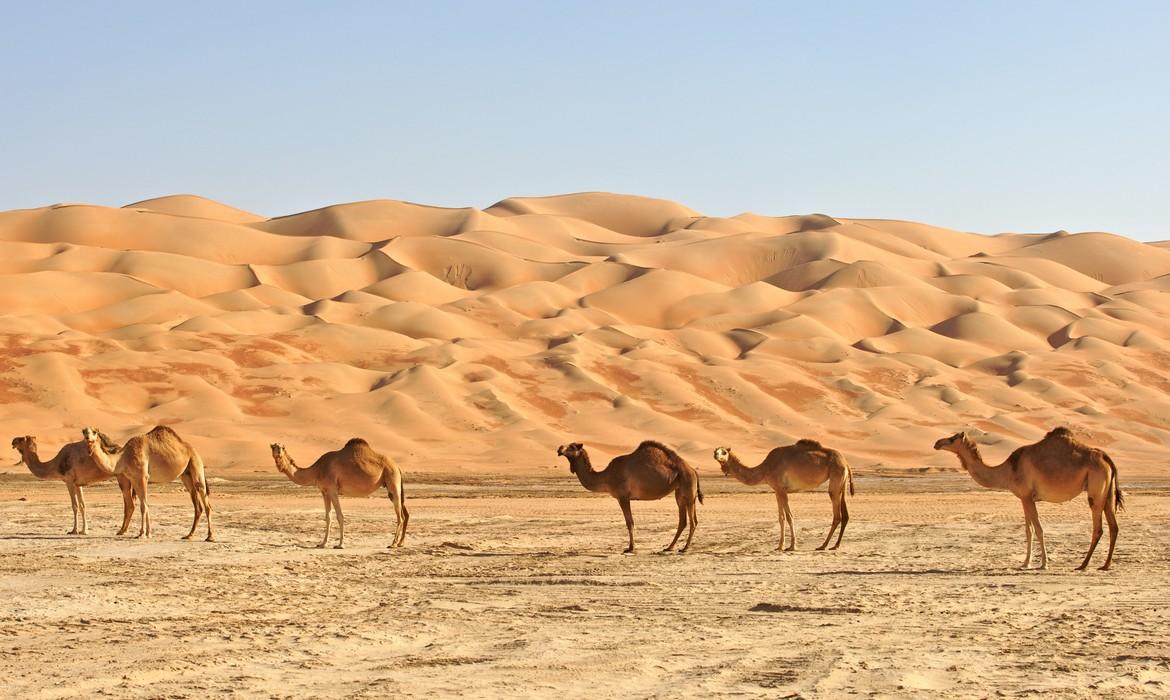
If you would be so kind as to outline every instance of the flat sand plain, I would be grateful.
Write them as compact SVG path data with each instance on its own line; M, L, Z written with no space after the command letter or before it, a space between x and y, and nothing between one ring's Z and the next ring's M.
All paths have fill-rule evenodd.
M275 480L216 482L212 496L220 542L184 542L191 504L175 484L151 492L156 538L146 541L114 537L121 508L113 485L90 488L91 536L65 536L72 519L63 486L20 476L0 476L0 664L4 696L28 698L93 697L357 697L512 696L967 697L976 696L1125 697L1170 694L1170 558L1167 549L1170 492L1158 482L1131 486L1113 571L1072 572L1087 543L1089 520L1084 502L1040 506L1049 540L1051 571L1018 571L1023 546L1021 508L1013 496L976 490L965 477L938 475L899 479L860 478L842 551L815 553L829 519L823 492L793 496L799 552L777 553L775 503L771 494L704 475L705 500L693 550L684 556L655 554L672 535L673 502L635 503L638 555L621 556L625 531L614 499L582 493L567 471L562 478L451 480L436 475L407 487L412 520L405 548L387 551L393 516L385 498L346 499L347 549L317 550L323 509L317 493Z

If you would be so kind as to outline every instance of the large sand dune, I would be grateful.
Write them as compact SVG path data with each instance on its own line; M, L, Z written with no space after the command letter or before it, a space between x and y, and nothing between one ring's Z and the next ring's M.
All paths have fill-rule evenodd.
M1170 474L1170 248L1105 233L973 234L902 221L852 220L821 215L705 217L679 203L591 192L557 197L508 199L484 210L435 208L393 201L358 202L270 219L196 196L161 197L117 208L65 205L0 213L0 415L10 435L35 433L48 451L93 423L120 438L160 423L172 424L204 452L213 477L272 469L267 444L278 439L306 456L362 434L413 471L497 470L515 473L554 468L554 445L576 438L609 456L649 436L677 445L702 470L713 470L710 448L728 443L751 460L771 445L810 435L841 448L860 472L957 468L953 457L930 450L934 439L962 428L982 431L990 460L1062 423L1116 456L1125 479Z

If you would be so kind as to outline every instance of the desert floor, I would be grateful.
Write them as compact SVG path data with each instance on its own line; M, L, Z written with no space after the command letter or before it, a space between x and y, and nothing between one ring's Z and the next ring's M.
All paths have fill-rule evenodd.
M695 544L686 556L656 554L673 533L673 501L634 504L639 555L621 556L625 530L613 499L579 492L567 473L561 478L459 483L435 477L408 490L412 521L405 548L387 551L393 516L385 498L346 499L347 549L317 550L323 507L317 493L277 481L218 482L212 495L219 542L184 542L191 504L176 486L155 488L152 512L156 531L151 541L114 537L121 506L113 485L90 488L91 536L65 536L72 519L64 486L13 476L0 477L0 658L4 695L16 697L131 696L382 697L554 695L838 697L1121 696L1170 694L1170 557L1167 550L1170 490L1158 483L1132 484L1113 571L1072 572L1087 544L1089 520L1084 500L1062 505L1041 504L1053 568L1019 572L1023 546L1021 508L1013 496L975 490L965 478L860 479L842 551L816 552L828 524L828 500L822 493L793 496L799 552L778 554L774 497L708 476Z

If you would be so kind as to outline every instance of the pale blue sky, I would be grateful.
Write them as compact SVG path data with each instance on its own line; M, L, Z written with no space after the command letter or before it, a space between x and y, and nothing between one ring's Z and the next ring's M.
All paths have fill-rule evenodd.
M271 216L344 201L387 197L445 206L486 206L504 197L602 189L675 199L707 214L823 212L839 216L904 218L975 231L1109 230L1145 239L1166 239L1170 193L1170 2L766 2L758 3L624 2L199 2L0 2L0 210L79 200L114 205L188 191Z

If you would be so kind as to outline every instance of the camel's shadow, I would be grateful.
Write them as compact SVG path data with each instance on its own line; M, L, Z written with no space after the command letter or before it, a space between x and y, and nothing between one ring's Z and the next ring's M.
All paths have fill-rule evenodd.
M918 576L941 575L974 575L1003 573L999 570L966 569L962 568L952 569L933 569L893 569L871 570L838 570L814 572L815 576Z
M24 533L17 533L13 534L0 536L0 540L46 540L77 541L96 541L113 540L122 539L115 535L82 535L62 534Z

